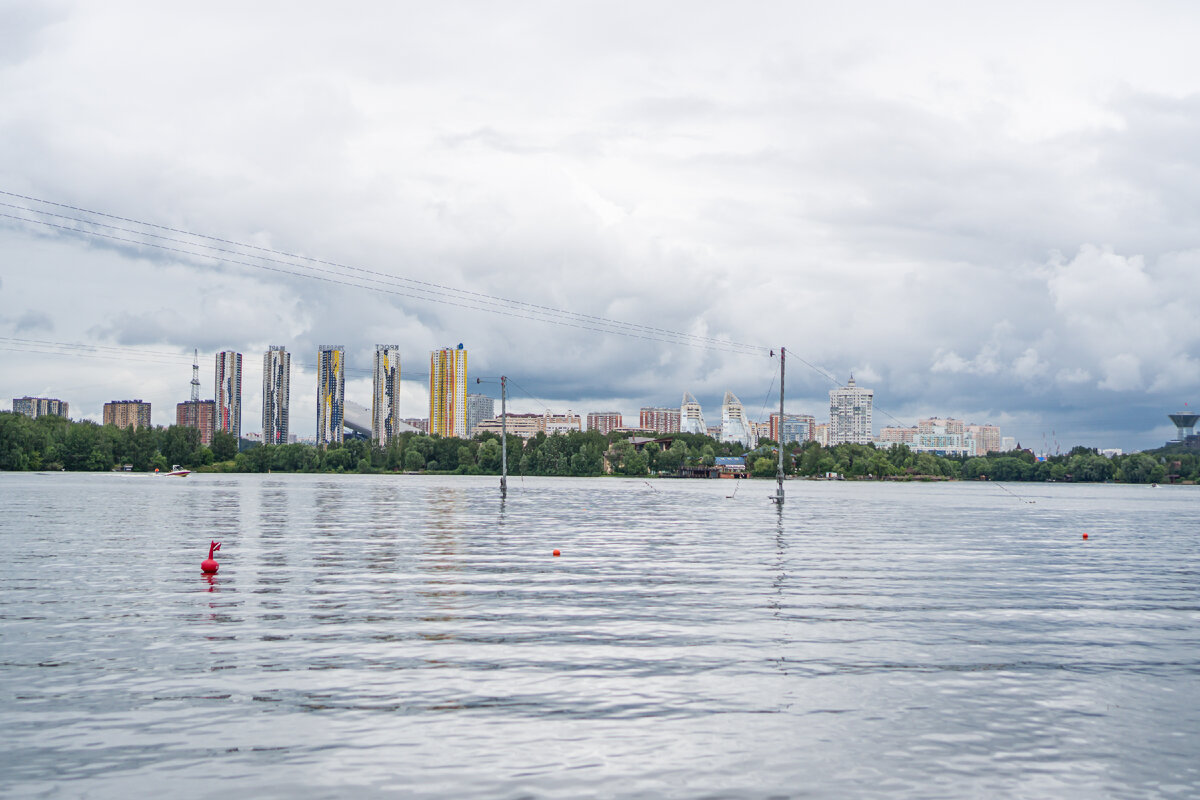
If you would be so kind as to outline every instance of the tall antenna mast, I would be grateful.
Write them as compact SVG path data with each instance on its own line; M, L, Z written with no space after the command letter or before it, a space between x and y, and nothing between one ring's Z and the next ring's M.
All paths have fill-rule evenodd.
M193 374L191 382L191 401L193 404L198 403L199 399L200 382L199 378L198 349L194 349L194 353Z

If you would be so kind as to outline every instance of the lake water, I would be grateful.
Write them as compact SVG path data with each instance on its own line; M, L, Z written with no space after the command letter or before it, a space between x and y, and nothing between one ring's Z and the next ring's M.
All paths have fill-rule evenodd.
M769 482L513 478L504 504L494 478L402 476L189 476L0 474L0 792L16 797L724 797L1200 797L1200 487L790 482L782 514L768 500ZM199 573L210 539L222 540L220 572L210 582Z

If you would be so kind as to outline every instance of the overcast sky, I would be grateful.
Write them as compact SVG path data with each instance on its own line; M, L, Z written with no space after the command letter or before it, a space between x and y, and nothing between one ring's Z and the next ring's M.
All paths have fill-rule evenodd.
M346 265L574 312L788 351L829 373L875 389L877 427L935 414L997 424L1024 443L1154 448L1174 432L1165 414L1200 402L1200 7L1188 2L1130 3L941 3L354 3L7 2L0 3L0 190ZM201 350L202 397L213 396L213 351L229 348L245 353L243 431L261 429L261 353L273 343L293 351L292 432L314 435L316 345L345 344L351 367L369 369L374 343L399 343L406 376L402 416L426 417L429 349L464 342L474 376L512 375L515 410L619 410L635 417L640 405L674 405L690 390L714 422L727 389L760 419L778 367L767 355L699 348L502 315L399 293L389 294L231 263L0 217L0 343L0 396L45 395L69 400L73 416L98 419L105 400L139 397L153 402L155 424L169 424L189 391L191 349ZM788 361L789 410L827 418L829 379L798 361ZM109 358L50 355L13 339L130 348ZM0 213L45 221L31 201L0 194ZM348 399L370 405L369 375L350 372Z

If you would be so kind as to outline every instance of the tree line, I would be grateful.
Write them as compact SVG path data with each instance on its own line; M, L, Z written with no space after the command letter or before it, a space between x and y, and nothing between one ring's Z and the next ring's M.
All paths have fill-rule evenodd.
M232 472L422 472L468 474L499 474L502 468L500 436L487 431L471 439L403 433L384 447L360 438L324 448L306 444L254 445L241 450L234 436L217 431L210 446L201 444L198 429L179 426L127 429L50 416L36 418L0 411L0 470L107 471L129 465L136 471L165 470L176 464L192 469ZM914 452L905 445L882 449L872 445L844 444L828 447L809 442L785 447L784 467L788 475L817 478L831 473L851 479L936 479L1152 483L1169 479L1200 481L1200 453L1165 449L1108 458L1084 446L1039 462L1031 452L1020 450L969 458L947 457ZM723 443L701 434L669 434L638 448L626 435L586 431L529 438L508 437L507 457L509 474L539 476L593 476L608 473L630 476L675 475L684 467L711 467L719 456L745 456L749 474L772 478L778 469L776 444L765 440L749 453L738 443Z

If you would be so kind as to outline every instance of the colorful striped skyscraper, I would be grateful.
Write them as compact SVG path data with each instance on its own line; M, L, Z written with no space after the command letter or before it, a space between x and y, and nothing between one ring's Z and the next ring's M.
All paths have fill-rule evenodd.
M382 446L386 446L399 430L400 359L398 346L377 344L375 354L372 412L372 437Z
M242 354L232 351L223 351L216 354L215 373L215 384L216 418L214 422L215 430L226 432L240 439L241 420Z
M467 352L461 343L455 348L444 348L432 352L429 372L430 392L429 434L468 438L466 406L467 387Z
M290 355L283 346L270 346L263 359L263 401L262 440L264 444L287 444L289 440Z
M317 442L319 446L343 442L344 408L345 391L344 384L344 345L321 345L318 349L317 376Z

